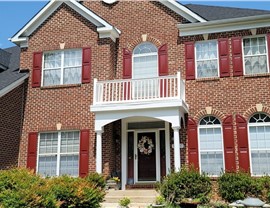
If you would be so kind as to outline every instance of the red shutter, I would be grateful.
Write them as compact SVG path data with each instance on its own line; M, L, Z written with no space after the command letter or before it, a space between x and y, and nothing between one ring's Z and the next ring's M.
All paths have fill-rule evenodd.
M131 79L132 77L132 53L127 49L123 49L123 79Z
M38 137L38 133L36 132L32 132L28 134L28 145L27 162L27 168L32 169L36 172L36 168L37 154L37 147Z
M168 51L167 44L165 44L161 46L158 50L158 54L159 60L158 58L159 68L159 76L164 76L168 75Z
M236 76L242 76L243 74L243 67L242 50L242 38L240 37L233 37L231 38L232 44L232 55L233 71L233 75Z
M79 175L80 177L84 177L88 175L89 153L89 130L81 130L80 135L80 154Z
M87 47L88 48L83 48L82 51L82 83L90 83L91 79L91 48Z
M188 155L189 165L193 165L195 167L193 168L199 169L198 153L198 149L197 126L195 121L191 118L189 118L188 121L187 135L188 137Z
M186 80L194 80L195 78L195 59L194 46L195 48L194 42L186 42L185 45L185 53L186 75Z
M236 115L237 133L238 149L239 165L239 169L244 171L249 172L250 170L249 155L248 142L247 129L247 125L246 121L242 116L238 115Z
M42 63L42 52L34 52L33 55L33 61L32 78L32 87L40 87L41 85L41 79Z
M228 38L222 38L218 39L219 57L219 63L220 73L220 77L228 77L230 76L229 67L229 53L228 42Z
M268 34L267 35L267 40L268 52L268 56L269 62L267 63L269 63L268 67L270 68L270 33Z
M235 172L236 170L235 150L234 142L233 127L233 119L231 115L229 116L227 116L223 121L223 136L224 146L225 164L225 171L228 172Z

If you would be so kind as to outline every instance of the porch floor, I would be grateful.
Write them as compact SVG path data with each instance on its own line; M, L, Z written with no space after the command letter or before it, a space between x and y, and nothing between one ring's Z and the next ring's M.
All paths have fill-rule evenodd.
M156 197L159 194L153 189L143 189L123 190L119 190L109 189L106 194L105 199L105 200L102 204L102 208L115 208L119 207L119 203L118 205L119 200L125 197L127 197L131 200L131 204L128 206L131 208L145 208L154 202Z

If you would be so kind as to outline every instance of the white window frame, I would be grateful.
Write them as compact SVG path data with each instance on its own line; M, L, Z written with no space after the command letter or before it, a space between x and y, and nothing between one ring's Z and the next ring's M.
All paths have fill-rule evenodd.
M267 36L265 35L255 35L253 36L245 36L243 37L241 42L242 52L242 63L244 71L244 75L253 75L260 74L269 73L269 67L270 69L269 64L270 64L269 61L268 47ZM264 37L265 39L266 48L266 56L267 72L252 74L246 74L245 61L245 57L253 57L256 55L245 55L244 52L244 39L259 38L261 37ZM265 55L265 54L259 54L261 55Z
M219 120L220 124L204 125L200 125L201 120L208 116L204 116L199 122L197 135L198 137L198 146L199 162L199 167L201 175L202 173L201 156L201 152L200 142L201 138L200 137L200 129L208 129L219 128L221 129L222 151L223 166L223 170L225 170L225 162L224 147L223 134L223 130L222 125L219 119L215 116L212 116ZM211 175L207 173L209 177L218 177L221 175ZM207 152L212 152L216 152L216 150L207 150ZM202 152L206 152L205 150ZM208 115L210 116L212 115Z
M132 54L132 79L136 79L138 78L134 78L134 58L139 57L143 57L156 55L157 57L157 62L156 75L152 78L158 77L159 66L158 63L158 49L153 43L149 42L150 43L156 47L157 51L157 52L146 53L142 54L134 54L135 49L140 45L146 42L143 42L139 44L133 49Z
M81 51L82 60L83 58L82 49L78 48L73 48L75 49L71 49L57 50L43 52L42 59L42 65L41 86L47 87L54 86L58 86L56 85L52 85L44 86L44 71L49 70L56 69L54 68L48 68L46 69L44 68L45 64L45 54L50 53L55 53L60 52L61 54L61 64L60 68L61 74L60 81L59 85L67 85L63 83L64 77L64 68L70 68L81 67L82 70L82 61L80 65L76 66L72 66L64 67L64 52L69 51ZM81 76L82 78L82 73ZM81 81L80 82L81 84Z
M200 41L196 41L194 45L194 49L195 61L195 73L196 79L203 79L212 78L216 78L220 77L220 72L219 59L219 55L218 40L214 39L215 40ZM197 61L210 61L215 59L205 59L197 60L197 53L196 44L204 43L208 43L206 42L216 42L217 54L217 59L216 57L217 63L217 68L218 74L217 76L209 77L198 77L197 68Z
M53 133L57 133L58 135L57 151L56 156L57 156L56 169L56 175L54 176L59 176L60 174L60 161L61 155L78 155L78 165L80 162L80 142L79 145L79 150L77 154L77 152L61 153L61 133L74 132L79 132L79 136L80 135L80 131L78 130L71 130L67 131L62 131L44 132L40 132L38 135L37 159L36 172L39 173L38 171L39 169L39 156L51 156L56 154L54 153L44 153L40 154L39 152L40 146L40 134ZM78 177L79 175L79 164L78 166ZM79 138L79 143L80 141L80 136Z
M258 123L251 123L249 122L252 117L257 114L261 114L260 113L256 113L254 114L249 118L248 122L248 142L249 158L250 168L250 172L252 176L256 176L260 177L261 176L266 176L262 174L260 175L254 175L253 172L252 159L251 154L250 133L250 129L249 127L255 127L266 126L270 126L270 122ZM270 150L270 149L265 149L257 148L256 150L262 151L266 150ZM265 115L270 116L266 113L262 113L263 114L267 114ZM269 174L270 174L270 173L266 173Z
M151 83L155 85L155 81L157 82L156 85L159 88L154 90L152 97L155 97L159 95L160 94L159 89L160 91L158 80L153 80L152 82L148 81L146 81L152 78L156 78L159 77L159 64L158 49L156 45L151 42L148 41L148 43L152 44L157 50L157 52L146 53L142 54L134 54L136 48L146 42L143 42L139 44L133 49L132 54L132 79L138 80L138 79L140 80L140 84L139 81L134 82L137 84L138 89L143 86L144 83ZM156 60L157 66L155 70L156 70L156 74L154 76L150 77L140 78L134 78L134 59L138 57L143 57L154 56L152 55L156 55ZM132 97L136 99L142 99L148 97L145 95L149 93L149 91L146 91L142 94L144 94L144 96L140 96L140 91L135 90L136 87L132 84ZM148 79L146 80L144 79Z

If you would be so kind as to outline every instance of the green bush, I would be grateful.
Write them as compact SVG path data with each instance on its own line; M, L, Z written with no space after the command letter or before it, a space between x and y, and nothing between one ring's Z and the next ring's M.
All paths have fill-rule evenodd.
M263 186L259 179L257 178L253 178L247 173L242 172L238 172L236 173L224 173L218 180L218 191L220 196L225 200L229 202L231 202L249 197L260 197L262 194Z
M192 168L188 169L183 167L180 172L173 172L166 176L162 182L158 184L158 188L161 194L166 200L168 202L172 204L178 204L185 201L187 199L191 199L195 201L200 203L204 203L208 202L209 198L209 194L211 190L211 185L210 178L204 174L201 174L196 170Z
M96 186L101 188L104 189L105 189L106 184L106 180L105 179L103 175L102 177L102 175L95 172L96 173L90 173L85 179L91 183L98 185Z
M101 201L103 201L105 194L104 188L98 186L96 182L91 182L85 179L65 176L50 178L43 178L26 169L12 169L10 170L6 170L0 171L0 207L3 208L41 208L58 208L93 207L98 208Z

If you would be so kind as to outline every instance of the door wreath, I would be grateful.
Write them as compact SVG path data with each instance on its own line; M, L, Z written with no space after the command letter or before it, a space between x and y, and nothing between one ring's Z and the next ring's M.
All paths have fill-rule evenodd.
M152 152L154 148L154 145L152 139L146 136L141 136L143 137L139 140L138 144L138 148L141 154L150 155Z

